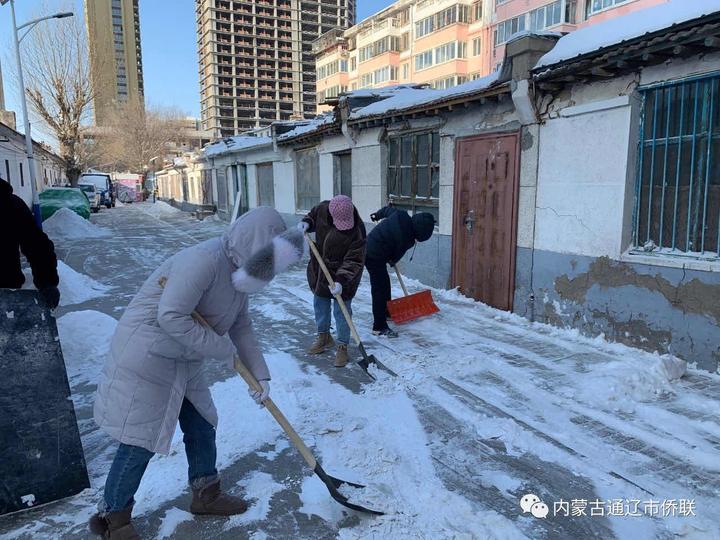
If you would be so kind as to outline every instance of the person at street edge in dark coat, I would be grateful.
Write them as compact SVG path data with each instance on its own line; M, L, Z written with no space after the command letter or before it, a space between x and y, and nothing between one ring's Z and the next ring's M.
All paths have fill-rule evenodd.
M381 222L368 234L366 258L365 264L370 276L373 318L373 334L396 338L397 333L388 326L387 322L388 316L387 303L391 298L391 288L387 265L394 266L415 243L428 240L433 233L435 222L434 215L425 212L418 213L411 217L406 211L387 206L370 215L372 222Z
M311 210L297 226L303 232L315 232L318 249L333 279L333 283L329 284L316 258L311 256L307 270L308 283L314 294L314 309L318 335L308 352L312 354L320 354L335 345L330 334L330 321L331 303L334 303L334 316L337 329L338 346L334 366L343 368L349 359L347 349L350 337L350 329L337 300L333 300L334 295L339 295L345 303L347 310L351 314L351 304L362 278L366 244L366 230L357 210L348 196L338 195L331 200L322 202Z
M41 296L52 310L59 305L60 293L58 289L59 279L57 271L57 262L53 243L37 225L31 211L21 198L13 194L13 188L8 182L0 178L0 247L0 288L20 289L26 280L21 267L20 251L24 254L32 270L34 284L39 291Z

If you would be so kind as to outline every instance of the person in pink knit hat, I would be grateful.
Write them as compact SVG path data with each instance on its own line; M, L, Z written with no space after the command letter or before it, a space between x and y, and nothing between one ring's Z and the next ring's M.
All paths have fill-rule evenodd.
M351 304L361 281L365 261L366 239L366 230L357 210L349 197L341 194L328 201L324 201L316 206L299 222L298 227L302 232L315 232L317 247L333 279L333 283L328 283L315 257L311 256L307 270L308 283L314 294L314 311L318 334L316 339L309 349L309 354L320 354L335 346L330 331L332 306L337 330L337 346L334 366L343 368L348 362L348 346L350 338L350 329L337 301L332 298L340 296L352 314Z

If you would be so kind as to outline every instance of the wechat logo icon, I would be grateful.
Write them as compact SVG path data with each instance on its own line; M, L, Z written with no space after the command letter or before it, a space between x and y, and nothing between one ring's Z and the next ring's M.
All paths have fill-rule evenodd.
M541 501L539 497L533 494L525 494L520 500L520 506L524 514L530 512L535 518L539 518L541 519L546 518L549 512L549 508L545 503Z

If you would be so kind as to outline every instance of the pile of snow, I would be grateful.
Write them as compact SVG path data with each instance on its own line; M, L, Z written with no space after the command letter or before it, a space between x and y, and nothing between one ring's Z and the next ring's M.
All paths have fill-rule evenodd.
M72 386L85 383L97 383L104 362L109 353L111 339L118 322L112 317L101 312L90 310L83 310L65 314L57 320L57 326L68 376Z
M387 98L356 110L352 112L349 119L354 120L387 114L421 106L431 106L448 100L470 95L487 90L498 82L500 71L498 70L489 75L451 88L442 90L425 88L417 89L418 88L397 87L395 92L386 94Z
M82 303L87 301L104 295L110 288L102 284L83 274L77 272L62 261L58 261L58 267L60 298L60 305L63 306Z
M641 10L572 32L561 38L553 49L543 56L535 66L535 70L561 62L611 46L655 32L720 11L720 3L716 0L672 0L657 6Z
M272 138L268 137L260 137L244 135L229 137L215 142L205 147L203 153L205 157L211 157L231 152L250 149L259 146L268 145L272 143Z
M111 234L109 230L94 225L90 221L83 218L68 208L61 208L43 222L43 230L52 238L78 239L89 238L106 237Z
M170 215L176 214L182 211L163 201L157 201L154 203L147 203L138 205L143 211L151 215L157 216Z

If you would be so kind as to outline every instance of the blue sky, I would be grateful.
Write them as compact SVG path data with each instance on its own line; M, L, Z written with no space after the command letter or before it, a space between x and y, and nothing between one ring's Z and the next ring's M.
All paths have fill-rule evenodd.
M194 1L190 0L140 0L141 37L146 101L151 104L176 107L192 116L199 116L199 91L197 67L197 54ZM0 7L0 46L4 52L0 55L5 81L6 107L20 113L18 97L9 81L9 71L16 69L11 41L11 18L9 5ZM16 11L19 24L33 17L43 2L39 0L16 0ZM390 4L392 0L358 0L358 22ZM81 17L84 26L83 4L81 0L45 0L45 4L51 9L61 11L73 6L77 17Z

